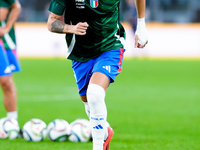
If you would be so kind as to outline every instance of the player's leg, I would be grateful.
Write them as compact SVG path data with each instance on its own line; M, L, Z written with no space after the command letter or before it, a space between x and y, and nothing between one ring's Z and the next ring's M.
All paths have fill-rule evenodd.
M85 106L85 110L88 117L89 119L90 117L90 110L87 100L86 96L87 88L90 78L92 74L91 71L92 71L92 67L94 62L94 60L90 60L84 63L75 61L72 61L72 67L74 74L74 75L78 89L80 97L83 102Z
M85 63L82 63L73 61L73 65L72 67L74 71L76 82L78 86L80 96L85 105L86 111L87 114L91 121L91 127L95 127L92 129L98 128L98 124L99 125L101 125L99 127L103 127L100 132L98 131L92 131L94 144L94 150L108 150L109 148L109 143L111 139L114 132L111 128L107 129L106 126L107 110L106 108L104 98L105 100L105 92L109 84L109 83L114 82L115 77L120 73L122 69L121 68L123 56L124 49L120 49L113 51L104 53L99 57L97 59L91 60ZM88 85L89 80L90 84ZM86 95L86 91L87 93L87 98ZM95 115L97 115L96 119ZM92 126L95 125L96 123L96 126Z
M6 76L0 77L0 82L3 93L3 99L4 105L6 109L7 113L7 117L9 118L13 118L17 120L17 95L15 86L13 80L12 75L8 75Z
M90 110L90 123L92 130L93 146L93 150L103 150L103 146L105 134L107 130L106 125L107 113L107 109L105 103L105 96L106 90L109 84L109 80L107 76L100 72L94 72L90 80L90 82L87 89L87 98Z
M17 92L14 82L13 76L11 76L13 75L9 76L7 80L4 82L7 83L7 88L10 88L10 91L9 92L13 94L9 94L14 96L9 98L11 99L12 97L12 100L13 106L12 105L11 102L7 101L5 101L5 106L7 110L11 107L13 107L14 110L14 106L15 107L15 111L14 111L10 111L9 109L8 113L9 112L7 116L9 117L10 115L10 117L16 113L17 115ZM19 60L17 56L16 49L11 50L9 49L7 50L6 51L9 63L10 69L11 67L12 72L17 72L21 71L21 68Z
M90 119L90 109L89 105L87 101L86 95L82 96L80 96L82 101L83 101L83 102L85 106L85 111L89 119ZM104 140L105 142L108 137L108 128L106 128L105 131L104 138ZM93 140L91 137L91 142Z
M75 79L76 79L76 83L78 87L80 98L81 96L81 99L85 105L85 107L86 113L89 119L90 119L90 109L89 105L87 101L86 94L88 85L91 78L92 72L93 67L96 60L94 59L92 60L91 60L87 62L83 63L75 61L73 61L72 70L73 68ZM106 131L104 139L106 139L108 135L108 132L106 128Z
M85 106L85 111L89 119L90 117L90 109L89 104L88 104L86 95L82 95L84 96L80 96L80 97L83 102Z
M15 118L17 121L17 111L16 113L17 105L17 98L16 89L13 81L12 74L12 69L10 67L9 61L8 57L7 52L1 45L0 47L0 81L0 85L2 89L3 93L3 99L4 105L6 109L7 113L7 117L11 118Z
M92 73L93 73L88 86L87 93L87 99L89 104L90 110L90 120L92 128L93 144L93 150L109 150L109 144L112 138L114 132L113 131L111 127L106 128L107 113L107 109L105 103L105 94L108 87L110 83L114 82L116 76L120 73L122 69L122 65L124 49L116 49L118 50L109 51L102 54L96 61L94 66L93 67ZM105 142L103 139L106 132L106 137ZM103 127L99 129L98 127Z
M7 112L7 117L11 118L15 118L17 121L17 95L16 90L13 79L12 74L12 70L10 66L9 59L9 57L6 50L4 49L2 45L2 41L1 40L0 53L0 85L2 89L3 93L3 101L5 108Z
M4 101L4 105L7 111L7 112L11 112L16 111L17 99L16 89L13 81L12 75L8 75L0 77L0 81L1 87L3 91Z
M17 94L14 82L13 81L12 75L7 75L5 76L0 76L0 83L3 93L3 101L5 108L7 112L7 118L13 118L17 120L18 122L18 118L17 103ZM22 130L20 129L19 133L18 138L22 138L23 136Z
M20 62L17 56L17 52L16 49L9 49L7 50L6 50L10 66L10 67L12 70L12 72L17 72L21 71L21 67ZM13 115L13 118L16 114L17 117L15 118L18 118L17 103L17 90L16 90L13 78L12 79L13 83L12 85L14 89L15 87L16 101L16 106L15 104L16 108L16 111L9 112L7 113L7 117L12 117ZM23 135L21 128L19 133L18 138L22 138L23 136Z

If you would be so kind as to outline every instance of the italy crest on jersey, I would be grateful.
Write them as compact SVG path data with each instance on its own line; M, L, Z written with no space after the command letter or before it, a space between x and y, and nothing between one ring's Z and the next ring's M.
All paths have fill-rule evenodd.
M98 0L90 0L90 5L93 9L94 8L98 7Z

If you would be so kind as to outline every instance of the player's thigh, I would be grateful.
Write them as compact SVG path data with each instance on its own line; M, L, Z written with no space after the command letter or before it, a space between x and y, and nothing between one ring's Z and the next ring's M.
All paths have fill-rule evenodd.
M80 97L81 96L82 96L86 95L87 87L91 77L92 73L92 69L94 62L94 60L90 60L86 62L83 62L73 61L72 66L72 70L73 68L74 75L78 89Z
M8 75L0 76L0 84L3 90L9 89L14 86L12 74Z
M109 82L109 77L103 73L99 72L94 72L96 73L93 73L91 78L89 84L96 84L104 88L105 92L106 91L108 86L109 86L110 80Z
M110 83L114 82L117 75L122 71L123 55L125 50L123 49L119 49L110 51L104 53L100 56L99 57L94 66L92 72L92 77L95 82L101 83L102 82L108 82L106 81L108 78L109 83ZM93 75L95 75L94 78L93 77ZM95 74L98 73L97 75Z

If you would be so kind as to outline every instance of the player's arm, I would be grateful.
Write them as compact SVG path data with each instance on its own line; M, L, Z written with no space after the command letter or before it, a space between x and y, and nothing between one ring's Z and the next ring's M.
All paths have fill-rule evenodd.
M6 20L7 17L9 13L9 8L4 7L0 7L0 21L2 21Z
M7 21L5 27L1 28L0 31L0 36L2 36L6 33L8 33L16 21L21 11L21 6L18 0L17 0L10 6L11 8L11 10Z
M85 21L84 23L81 22L75 25L72 25L66 24L62 21L61 20L62 16L58 15L55 14L51 12L49 15L49 17L47 23L48 30L52 32L59 33L67 33L71 34L84 35L86 34L86 31L88 27L88 25Z
M144 0L135 0L135 2L137 10L137 18L138 16L137 23L137 28L135 34L135 47L141 48L145 47L145 46L148 42L148 38L146 29L145 20L145 9L146 1Z

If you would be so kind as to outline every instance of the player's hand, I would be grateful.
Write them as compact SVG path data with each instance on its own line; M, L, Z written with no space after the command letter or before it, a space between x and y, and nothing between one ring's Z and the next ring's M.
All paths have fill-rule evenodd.
M5 33L8 33L8 30L5 28L0 27L0 37L3 37Z
M74 29L73 33L74 31L74 34L79 35L85 35L86 33L86 31L89 25L88 26L87 22L83 22L85 23L81 22L75 25L73 31Z
M148 42L148 38L147 31L145 25L144 18L140 19L138 19L137 30L136 28L135 37L135 47L140 48L144 48Z

